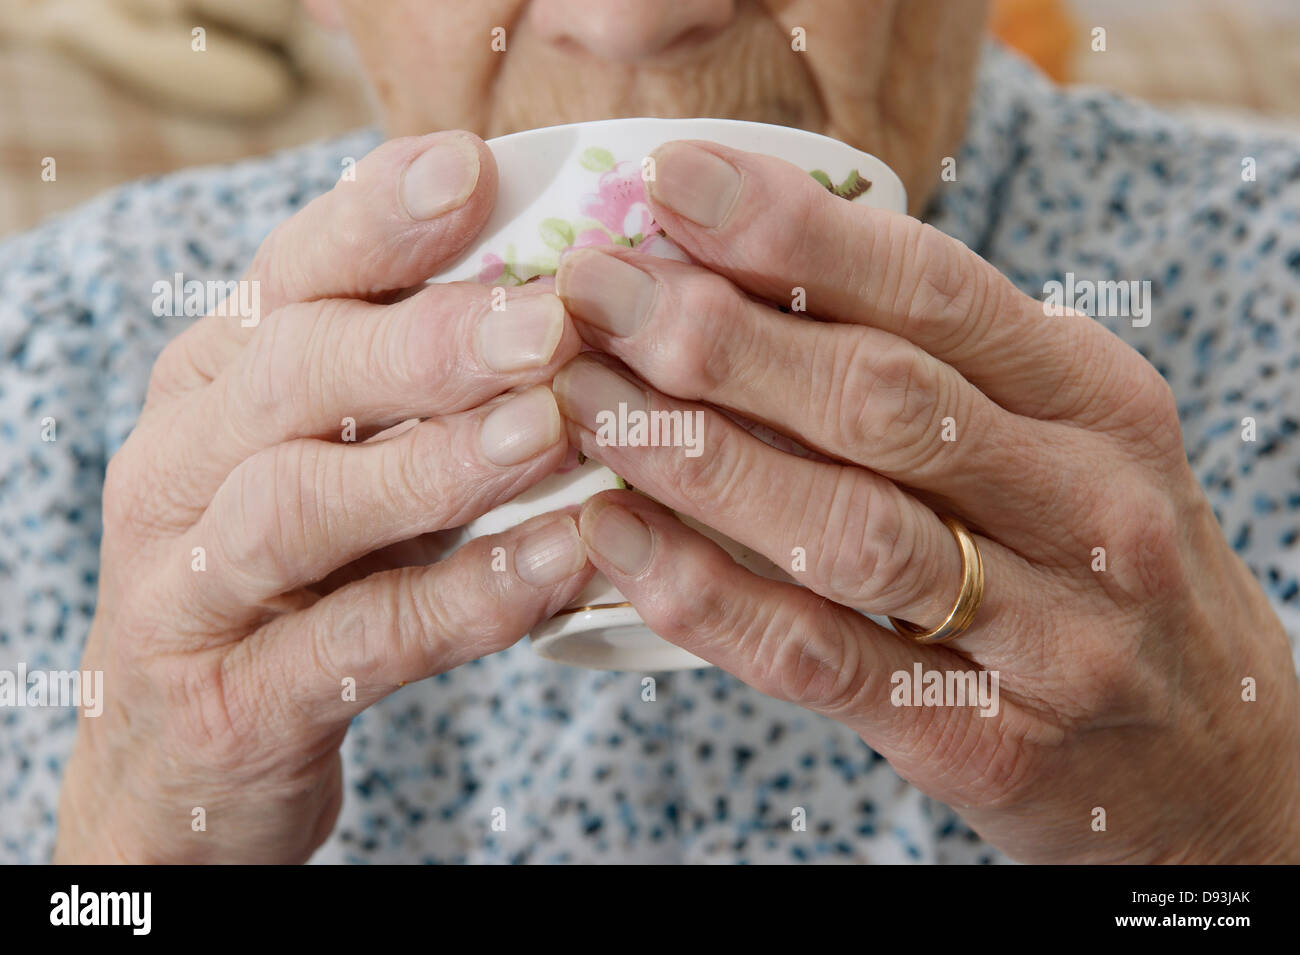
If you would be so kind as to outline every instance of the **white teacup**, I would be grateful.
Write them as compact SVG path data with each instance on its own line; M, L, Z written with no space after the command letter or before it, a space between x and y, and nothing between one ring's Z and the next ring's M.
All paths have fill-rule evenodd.
M440 282L473 281L494 286L521 284L538 276L555 274L561 252L574 246L621 244L664 257L687 258L655 225L645 198L643 178L654 175L648 155L664 141L696 138L778 157L801 167L851 202L905 212L906 194L900 179L881 160L828 137L792 128L732 120L632 118L559 126L520 132L489 141L500 173L495 208L476 244L433 280ZM607 578L598 573L570 606L536 628L531 635L533 650L546 659L601 670L666 671L710 666L705 661L655 635ZM539 514L580 503L602 490L624 486L616 474L593 461L571 463L521 495L465 526L464 539L501 532ZM764 577L792 579L763 556L683 515L682 519L724 547L739 563ZM754 424L741 422L763 440L799 454L802 448Z

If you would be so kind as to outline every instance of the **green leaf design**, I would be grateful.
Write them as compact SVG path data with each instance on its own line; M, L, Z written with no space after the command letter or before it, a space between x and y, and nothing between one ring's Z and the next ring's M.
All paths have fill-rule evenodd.
M581 154L579 161L580 165L593 172L602 173L607 172L615 166L615 159L611 152L601 147L590 147Z
M836 195L851 201L869 190L873 183L861 176L857 170L852 170L842 183L833 190Z
M820 185L835 195L850 201L867 192L872 186L872 182L864 177L856 170L851 170L843 182L837 186L823 170L817 169L809 173Z
M549 218L542 221L539 228L540 234L543 241L549 247L558 251L563 250L574 243L574 233L572 228L566 221L556 218Z
M557 271L559 256L558 252L553 253L549 252L540 252L535 258L533 264L538 275L552 275Z

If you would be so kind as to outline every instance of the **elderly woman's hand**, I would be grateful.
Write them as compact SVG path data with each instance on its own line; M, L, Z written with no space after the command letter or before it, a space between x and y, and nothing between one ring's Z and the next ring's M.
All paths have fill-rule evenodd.
M1261 589L1229 547L1185 459L1175 403L1161 376L1131 349L1087 316L1054 317L959 243L912 219L844 203L791 165L709 144L673 143L660 149L650 191L659 223L703 268L624 251L571 253L562 263L557 286L586 341L625 362L639 379L589 355L575 359L553 386L576 443L652 497L764 553L808 588L761 580L647 498L626 491L602 494L586 504L579 523L589 554L657 632L766 692L843 721L923 791L955 807L987 840L1026 861L1300 861L1300 695L1286 638ZM678 449L604 446L596 441L596 414L623 402L633 409L705 409L704 454L692 459ZM972 626L950 645L925 646L883 628L859 613L888 614L924 628L937 626L954 606L962 577L960 550L939 515L955 515L976 534L987 585ZM1000 706L992 717L968 706L897 707L892 675L924 670L988 670L1000 673ZM724 408L775 428L821 454L810 459L772 449L708 406ZM762 303L788 304L800 288L815 322Z
M59 814L58 861L292 861L305 859L333 828L342 795L339 745L352 716L398 687L507 646L574 597L592 574L570 514L543 515L505 534L477 539L440 564L433 532L454 527L519 493L560 465L567 451L561 418L546 383L581 344L558 299L540 288L524 289L493 311L488 288L442 284L384 305L465 248L486 221L495 195L495 165L483 142L465 133L443 133L387 143L356 166L356 174L285 223L264 243L245 281L258 283L264 317L210 314L169 345L155 367L144 414L109 469L105 491L100 599L82 666L104 671L107 704L100 718L83 720L65 778Z

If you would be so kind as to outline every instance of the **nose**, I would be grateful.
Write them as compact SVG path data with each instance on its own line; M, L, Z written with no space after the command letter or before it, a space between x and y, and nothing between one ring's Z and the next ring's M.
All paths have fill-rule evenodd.
M652 58L684 43L705 38L725 28L735 14L735 0L581 0L533 0L529 10L531 25L545 38L557 43L570 42L596 57L612 61L631 62Z

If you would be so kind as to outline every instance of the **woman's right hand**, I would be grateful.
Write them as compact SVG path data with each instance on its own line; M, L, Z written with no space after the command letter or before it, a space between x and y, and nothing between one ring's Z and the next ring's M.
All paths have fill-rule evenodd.
M83 720L63 779L56 862L289 862L306 860L333 829L342 799L340 745L351 717L401 686L507 647L575 596L593 573L570 514L545 514L501 535L477 539L436 564L428 535L460 525L533 485L563 462L568 444L548 382L581 344L557 297L539 288L513 289L502 312L490 308L491 289L467 284L435 285L398 299L466 248L487 219L496 193L496 168L486 145L468 133L451 132L389 142L357 164L355 174L276 229L259 250L245 281L257 283L263 318L252 328L236 316L210 314L173 341L158 358L138 425L107 467L98 607L81 666L105 673L103 714ZM386 555L410 566L369 573ZM355 420L358 440L348 444L347 419Z

